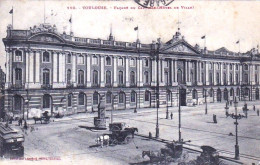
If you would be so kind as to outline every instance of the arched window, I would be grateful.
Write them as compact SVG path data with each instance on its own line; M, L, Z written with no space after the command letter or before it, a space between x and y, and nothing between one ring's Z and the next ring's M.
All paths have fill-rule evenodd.
M124 78L123 71L119 71L119 76L118 74L119 78L119 84L122 85L124 84Z
M202 61L201 66L202 70L204 67L204 63Z
M220 84L220 76L218 72L216 75L216 78L217 84Z
M246 64L244 64L244 70L248 70L248 65Z
M230 91L230 96L233 96L234 92L233 88L231 88Z
M238 87L236 90L236 95L239 96L240 96L240 89Z
M220 65L221 64L217 63L217 69L220 69Z
M106 103L108 104L112 103L112 93L110 91L106 93Z
M17 111L21 111L22 109L22 100L23 100L21 96L19 95L15 95L14 98L14 110Z
M118 61L118 65L121 66L123 66L123 58L121 57L119 57Z
M131 92L131 97L130 101L132 102L136 102L136 92L134 91Z
M119 103L124 103L125 101L125 93L121 91L119 94Z
M223 69L226 69L226 64L224 62L223 66Z
M67 57L67 63L70 64L71 62L71 54L68 54Z
M244 96L249 96L250 91L249 88L246 88L244 89L245 93L244 91Z
M255 81L257 84L258 81L258 77L256 73L255 75Z
M167 101L171 101L172 95L171 91L169 89L167 92Z
M224 92L224 100L228 101L228 91L225 87Z
M79 55L77 59L77 63L80 64L84 64L84 56L83 55Z
M145 71L144 74L144 83L148 84L149 82L149 75L148 71Z
M135 85L135 73L136 72L132 71L130 73L130 85Z
M210 71L209 76L209 83L212 84L213 82L213 75Z
M145 59L145 67L148 67L149 65L149 60L147 59Z
M238 70L239 66L238 68L238 64L236 64L236 70Z
M96 91L93 95L93 105L97 105L99 101L99 95Z
M16 68L15 71L15 81L17 82L21 82L22 80L22 69L20 68Z
M22 52L18 50L16 50L15 53L15 61L17 62L21 62L22 60Z
M235 78L236 79L236 83L239 83L239 79L238 74L237 72Z
M111 65L111 58L110 57L106 57L106 65Z
M85 94L82 92L80 92L78 96L78 104L81 105L85 105Z
M255 70L258 70L258 66L256 64L255 66Z
M135 66L135 60L136 59L132 58L130 60L130 66L133 66L131 67Z
M106 83L107 85L111 85L111 71L106 71Z
M214 91L211 87L210 92L210 97L213 97L214 95Z
M225 85L227 83L226 74L226 73L223 74L223 79Z
M84 71L83 70L79 70L78 73L78 84L83 85L84 83Z
M230 70L234 69L233 68L232 64L230 64Z
M248 74L246 72L244 75L244 82L247 83L248 83Z
M46 85L50 84L50 73L49 69L43 69L43 84Z
M50 62L50 53L45 51L44 53L43 51L43 62Z
M201 76L201 82L204 84L205 83L204 78L204 73L202 71Z
M70 84L71 82L71 70L69 68L67 71L67 84Z
M43 99L43 108L50 108L51 106L51 96L47 94L44 94Z
M213 69L213 64L211 62L209 68L212 69Z
M98 75L98 71L94 70L93 73L93 85L98 85L99 84Z
M178 84L182 84L183 80L182 70L180 69L178 69L177 74L177 80Z
M194 89L192 92L192 99L197 99L197 90Z
M92 59L92 64L94 65L98 65L98 60L97 56L93 56Z
M194 75L192 71L190 74L190 80L193 85L194 82Z
M168 85L169 85L169 76L167 71L164 72L165 76L165 84Z
M232 73L230 73L229 78L230 83L232 84L233 82L233 77Z
M149 91L145 91L145 101L150 101L150 92Z
M71 107L72 105L72 94L70 94L72 93L68 94L68 99L67 104L68 102L68 107Z

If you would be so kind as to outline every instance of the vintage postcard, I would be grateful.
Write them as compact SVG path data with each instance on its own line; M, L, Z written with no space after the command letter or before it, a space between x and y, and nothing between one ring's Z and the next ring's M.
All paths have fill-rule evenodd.
M260 36L260 1L250 0L239 1L225 0L199 0L195 1L177 0L108 0L104 1L76 0L0 0L0 92L0 164L39 164L112 165L123 164L148 165L152 164L177 165L237 165L241 164L260 165L260 99L259 95L260 81L260 54L259 50Z

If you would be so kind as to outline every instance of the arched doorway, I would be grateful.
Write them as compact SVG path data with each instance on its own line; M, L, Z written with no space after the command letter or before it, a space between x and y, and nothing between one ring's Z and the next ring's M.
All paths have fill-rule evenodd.
M193 89L192 93L192 97L193 101L195 98L196 100L195 104L197 105L198 103L198 99L197 90L195 89Z
M24 112L24 101L23 97L19 95L15 95L13 98L13 113L16 114L20 114Z
M169 90L167 90L167 97L166 95L167 106L172 106L172 92Z
M255 94L256 100L259 100L259 88L256 88Z
M43 97L42 107L44 111L47 111L51 113L52 115L52 97L48 94L44 94Z
M180 69L178 69L177 74L177 80L178 84L182 84L183 83L183 79L182 70Z
M221 91L218 87L217 94L217 101L220 102L221 102L222 94L221 95Z
M227 101L228 101L228 91L225 87L224 92L224 100Z
M234 89L232 87L230 90L230 97L233 101L234 99L235 96L234 95Z
M151 107L151 92L147 90L145 91L145 95L144 102L146 107Z
M241 100L240 93L240 89L238 87L236 90L236 95L239 99L239 102Z

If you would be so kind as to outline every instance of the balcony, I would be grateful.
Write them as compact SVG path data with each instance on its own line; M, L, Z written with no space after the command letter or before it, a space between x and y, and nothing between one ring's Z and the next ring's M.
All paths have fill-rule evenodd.
M90 86L95 87L100 87L100 84L93 84Z
M50 84L42 84L41 87L43 89L51 89L52 87L52 85Z
M118 87L126 87L126 85L124 84L118 84Z
M12 84L11 88L16 89L23 89L25 87L24 83L19 82L15 82L15 84Z
M112 87L112 84L111 83L107 83L106 82L105 87L110 88Z
M73 84L70 82L69 81L66 85L67 88L73 88Z
M130 83L130 87L136 87L137 86L136 83Z
M85 84L77 84L78 89L79 88L81 88L85 87Z

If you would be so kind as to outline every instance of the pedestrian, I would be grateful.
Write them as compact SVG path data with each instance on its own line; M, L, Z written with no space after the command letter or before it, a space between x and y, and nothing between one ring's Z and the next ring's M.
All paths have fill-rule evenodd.
M137 113L137 109L135 107L134 112L135 113Z
M173 117L173 113L171 111L171 115L170 116L172 121Z
M257 116L259 116L259 109L257 109Z
M28 130L26 129L28 128L26 120L24 120L24 129Z
M255 112L255 105L253 105L253 109Z
M152 139L152 134L153 133L149 132L149 139Z
M19 118L18 122L18 126L22 126L22 118Z
M217 119L215 114L213 114L213 122L216 123L217 123Z
M12 124L13 119L12 115L9 120L9 124Z

